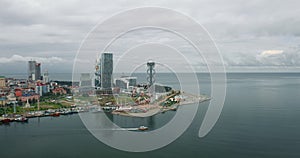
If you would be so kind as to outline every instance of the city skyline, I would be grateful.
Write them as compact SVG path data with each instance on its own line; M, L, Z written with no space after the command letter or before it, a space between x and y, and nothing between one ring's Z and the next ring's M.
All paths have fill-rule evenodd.
M31 60L29 61L28 62L28 80L34 80L34 81L38 80L42 80L41 69L41 63L37 63L36 61Z
M44 0L0 0L0 128L1 156L11 158L28 157L33 158L48 157L81 158L92 157L143 158L162 157L181 158L185 157L234 158L260 157L264 158L299 157L300 135L300 26L300 1L294 0L225 0L186 0L182 1L162 0L143 1L137 0L62 0L58 1Z

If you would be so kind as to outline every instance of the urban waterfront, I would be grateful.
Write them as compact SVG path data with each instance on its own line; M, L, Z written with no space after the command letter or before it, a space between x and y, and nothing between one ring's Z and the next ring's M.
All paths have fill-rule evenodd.
M90 134L81 121L78 114L55 117L31 118L28 123L22 123L14 122L9 125L0 125L1 157L19 157L23 156L35 158L36 157L273 157L299 157L300 153L298 149L300 145L300 116L299 96L300 92L300 73L233 73L227 75L227 94L225 104L221 116L213 129L205 138L198 138L198 131L208 106L208 102L200 103L196 118L186 132L178 139L164 148L149 152L141 153L135 153L120 151L107 146L99 141ZM151 117L145 118L137 118L114 115L107 116L121 127L136 127L142 124L153 130L161 127L171 119L175 113L173 110L165 113L161 113ZM210 79L208 74L198 74L201 93L209 94L210 90ZM157 79L164 84L173 86L178 89L178 82L174 75L166 74L157 74ZM104 113L98 113L94 115L101 115Z

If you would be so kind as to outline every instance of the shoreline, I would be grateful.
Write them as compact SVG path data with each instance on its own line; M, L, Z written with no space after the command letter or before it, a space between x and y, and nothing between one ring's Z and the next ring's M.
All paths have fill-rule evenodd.
M185 95L183 96L188 97L183 101L182 101L179 103L173 104L172 106L168 107L164 107L157 105L141 105L140 108L143 107L148 106L146 107L150 107L153 109L147 110L149 111L136 113L125 111L116 111L110 112L114 115L119 115L129 117L139 117L141 118L153 116L157 114L162 113L169 111L176 111L178 106L182 106L191 104L196 103L198 102L199 104L203 102L211 100L211 98L203 95L198 97L193 95Z

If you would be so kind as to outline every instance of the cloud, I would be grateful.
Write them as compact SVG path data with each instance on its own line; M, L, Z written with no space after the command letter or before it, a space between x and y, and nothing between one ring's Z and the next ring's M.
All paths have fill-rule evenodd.
M291 48L285 51L281 50L267 50L263 51L259 54L255 58L258 62L257 66L290 66L299 67L300 65L299 59L300 61L299 49Z
M287 62L287 59L285 53L284 55L282 50L267 50L260 53L260 54L256 56L256 60L261 64L259 65L276 66L285 66Z
M0 64L28 61L32 59L45 63L50 63L54 62L62 64L53 65L53 69L59 69L74 59L75 53L84 37L98 22L104 20L117 12L137 7L149 6L167 7L181 12L191 17L203 25L216 40L221 49L221 52L227 66L253 66L276 65L280 66L285 65L300 65L299 50L288 50L289 47L296 46L300 43L300 11L298 8L300 1L261 0L257 1L251 1L229 0L225 1L213 0L203 0L199 1L193 0L182 1L162 0L145 1L131 0L130 2L121 0L112 1L106 0L90 0L84 1L74 0L64 0L54 3L50 0L21 0L0 0L0 25L1 29L0 40ZM164 36L161 32L150 31L148 30L139 34L131 35L120 44L122 47L114 47L113 52L123 52L125 46L138 40L142 42L154 40L158 42L181 46L182 42L169 36ZM181 22L170 19L170 24L177 24ZM185 55L190 55L188 46ZM77 62L86 63L87 61L81 59ZM143 17L133 20L145 20ZM108 34L114 28L108 28ZM201 61L195 64L200 65L204 63ZM257 50L266 50L261 53ZM273 48L279 50L267 50Z
M36 60L37 62L48 63L62 63L67 61L59 57L51 57L47 58L41 57L28 57L30 56L25 57L20 55L14 55L10 57L0 57L0 63L2 64L11 63L22 62L26 62L32 60Z
M248 67L250 67L254 69L262 69L267 68L267 69L271 68L278 69L286 67L292 67L299 68L300 64L300 47L295 47L297 48L288 48L285 50L265 50L258 53L246 51L234 52L226 54L223 54L223 57L226 67L232 67L237 68L239 67L241 71L242 70Z
M266 51L262 51L261 54L257 55L260 57L269 57L269 56L282 54L284 51L282 50L264 50Z

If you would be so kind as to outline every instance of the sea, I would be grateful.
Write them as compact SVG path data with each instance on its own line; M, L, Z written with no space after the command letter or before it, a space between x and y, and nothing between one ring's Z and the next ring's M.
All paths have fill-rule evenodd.
M264 158L278 158L282 157L293 158L300 158L300 73L228 73L226 84L226 97L223 109L221 115L212 130L204 137L198 137L198 132L209 105L209 101L186 106L198 106L198 111L193 121L186 131L177 139L170 144L162 148L156 150L145 152L129 152L116 149L106 145L94 137L84 125L78 114L55 117L31 118L28 123L22 123L14 122L9 125L0 125L0 154L1 158L16 158L20 157L41 158L94 158L98 157L127 158L146 158L150 157L169 158L187 158L191 157L208 158L251 158L255 157ZM108 115L108 117L121 127L136 127L142 124L150 128L149 130L155 130L162 127L171 120L178 111L170 111L145 118L135 118L116 115ZM210 95L211 89L210 74L200 73L197 75L201 94ZM156 82L175 87L180 88L179 82L175 74L165 74L156 74ZM57 80L70 80L70 74L69 77L62 75L52 76ZM137 74L140 83L146 81L146 77L142 74ZM185 75L188 81L190 75ZM195 86L190 83L185 82L190 86Z

